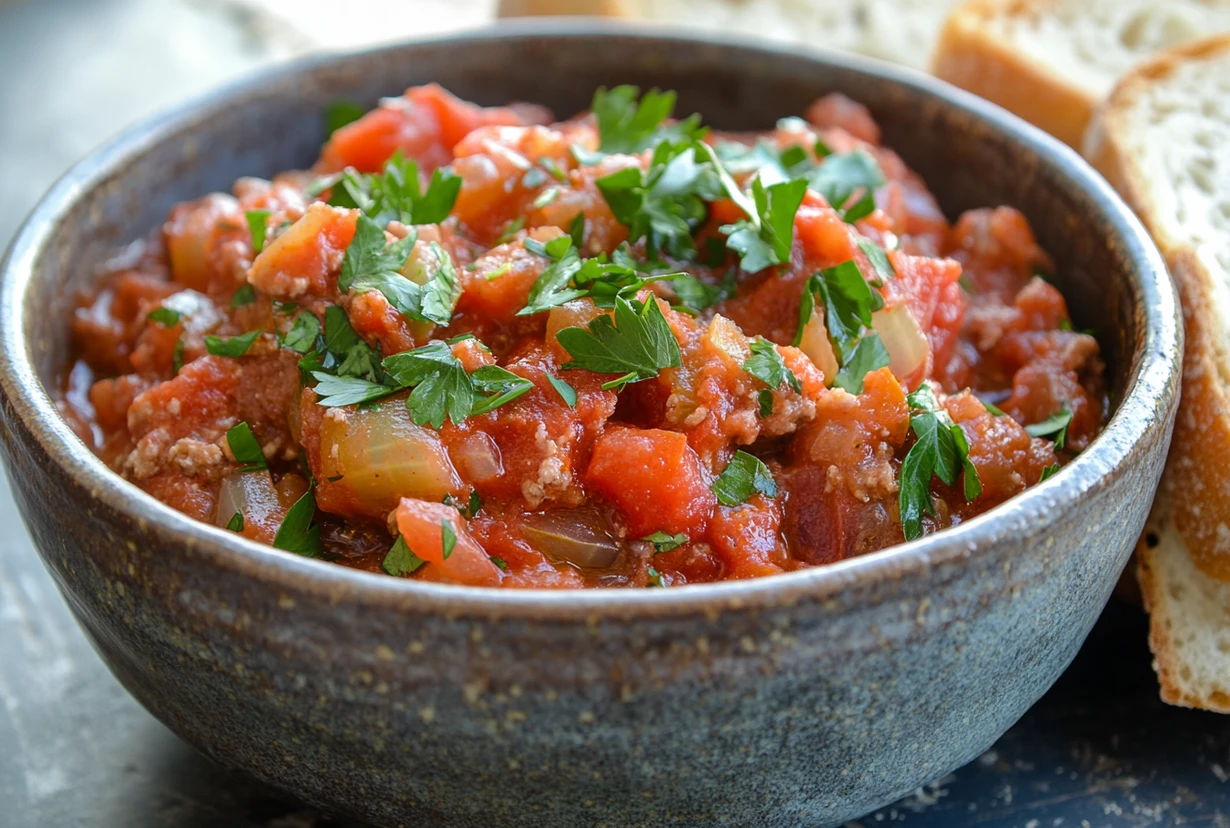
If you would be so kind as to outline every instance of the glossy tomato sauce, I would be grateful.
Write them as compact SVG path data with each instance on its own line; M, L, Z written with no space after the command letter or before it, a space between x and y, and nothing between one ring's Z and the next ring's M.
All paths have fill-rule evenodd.
M663 586L762 576L853 557L957 524L1036 484L1085 447L1104 423L1106 407L1097 341L1072 327L1063 296L1046 280L1053 267L1022 215L1008 206L973 210L949 224L921 179L879 142L879 131L865 107L832 95L766 133L719 134L667 117L674 96L600 89L591 112L560 122L538 105L478 108L433 85L411 89L332 133L313 169L236 181L232 191L177 205L160 229L116 256L71 323L78 358L66 380L61 408L82 437L119 475L189 516L288 551L394 576L472 585L534 587Z

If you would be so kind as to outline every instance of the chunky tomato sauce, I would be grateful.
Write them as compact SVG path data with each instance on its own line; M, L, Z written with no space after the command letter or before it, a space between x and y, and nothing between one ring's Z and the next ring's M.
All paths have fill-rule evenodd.
M470 585L535 587L668 586L761 576L846 559L961 523L1037 483L1086 446L1104 423L1106 404L1097 342L1072 327L1063 296L1046 280L1052 266L1022 215L1007 206L970 211L949 224L921 179L887 148L866 108L833 94L765 133L720 134L668 117L674 96L622 88L596 95L593 111L559 123L541 106L480 108L430 85L413 89L332 133L313 169L238 181L232 190L176 206L158 231L117 256L72 322L78 360L67 378L62 408L85 441L119 474L183 513L282 549L392 576Z

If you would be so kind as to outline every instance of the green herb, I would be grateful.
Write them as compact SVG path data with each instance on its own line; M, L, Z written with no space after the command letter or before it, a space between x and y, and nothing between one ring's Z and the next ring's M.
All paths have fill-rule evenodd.
M583 247L584 243L585 227L585 216L584 212L578 212L571 221L569 227L569 235L573 244L578 250Z
M290 551L305 557L320 557L323 553L320 538L320 527L312 525L316 506L313 492L310 488L292 506L288 511L274 538L273 546L278 549Z
M382 570L391 576L402 576L412 574L427 563L416 556L405 541L403 536L399 535L397 539L386 554L381 565Z
M680 273L664 278L674 290L679 301L683 306L696 311L704 310L734 295L736 288L733 269L722 282L716 285L709 284L688 273Z
M807 182L801 179L781 182L766 188L758 177L752 184L752 193L755 212L747 218L719 229L728 236L727 246L741 256L740 265L745 272L757 272L771 266L789 263L795 216L807 190Z
M793 345L797 346L801 341L805 327L815 309L816 295L824 307L826 329L839 363L839 370L833 384L853 394L861 394L866 373L887 366L891 360L877 332L864 330L872 324L872 313L883 308L883 297L871 288L854 262L850 260L832 268L824 269L807 281L800 305L799 325Z
M355 377L341 377L318 371L310 372L317 381L315 392L319 397L318 404L327 407L336 407L360 404L375 401L396 392L396 388Z
M385 369L402 388L414 387L405 404L417 425L429 424L438 429L442 426L446 416L455 424L460 424L470 415L475 399L475 390L466 371L446 343L434 341L414 350L386 357L383 364Z
M180 322L182 315L179 311L163 306L155 309L147 315L147 319L157 323L167 328L171 328L175 326Z
M547 206L558 198L561 193L561 189L557 187L551 187L542 192L531 202L531 206L535 209L540 209Z
M336 364L335 372L338 376L363 378L373 382L379 381L382 373L380 367L381 359L379 351L366 343L354 330L344 309L339 306L331 305L325 310L325 329L323 345Z
M473 519L482 508L482 500L476 489L472 489L467 504L459 504L451 494L446 494L443 499L444 504L456 508L461 515L468 520Z
M1059 411L1051 415L1045 420L1039 423L1025 426L1025 430L1033 437L1042 438L1049 438L1053 440L1056 450L1063 449L1066 442L1068 431L1073 414L1065 402Z
M754 145L748 145L731 141L721 142L716 145L715 152L727 171L734 175L756 173L766 186L804 176L814 165L801 146L792 146L779 151L770 141L758 140Z
M306 354L314 348L321 327L318 319L312 312L303 312L296 317L292 327L282 339L282 345L301 354Z
M505 560L496 556L489 556L489 558L494 565L502 571L506 572L509 571L509 566Z
M547 372L546 378L552 387L553 387L564 402L570 407L575 408L577 403L577 394L574 388L567 382Z
M664 580L660 573L653 567L647 567L647 573L649 580L649 586L652 587L663 588L667 586Z
M689 542L689 536L684 533L672 534L659 530L641 539L653 545L656 554L660 554L669 552Z
M573 327L562 330L556 335L558 340L574 360L561 367L565 370L579 368L598 373L621 374L619 378L606 383L602 387L607 390L623 388L626 384L656 377L661 369L681 366L681 353L670 327L653 297L640 304L620 297L615 300L614 318L604 315L592 320L586 329Z
M510 220L500 235L495 241L495 246L499 246L507 243L512 240L517 233L525 227L525 220L524 216L518 216L517 218Z
M1071 332L1074 330L1070 320L1066 318L1059 319L1059 321L1057 326L1059 330L1067 332Z
M896 274L884 249L867 239L861 237L856 243L867 258L872 267L877 282L876 287L880 287L886 282L895 278Z
M874 158L864 151L855 151L828 155L808 176L808 185L819 192L847 223L852 223L870 214L875 208L874 191L886 182ZM855 194L861 194L856 200Z
M268 466L262 450L249 425L245 422L240 422L227 431L226 436L228 445L235 460L241 466L237 471L244 472L267 470Z
M762 419L766 419L772 415L774 410L774 405L773 392L768 389L762 389L758 394L758 398L759 412Z
M526 305L516 315L530 315L544 311L585 295L586 290L570 287L573 277L581 270L581 261L570 236L560 236L544 244L527 238L525 246L528 251L552 260L539 276L531 288Z
M969 457L969 446L962 428L953 422L947 411L937 399L929 383L925 382L907 398L911 410L910 427L917 439L907 454L901 468L899 487L899 507L904 534L907 541L922 537L922 515L935 515L931 494L931 478L936 476L947 485L955 485L959 469L963 470L964 494L967 501L975 500L981 493L981 485L976 469Z
M666 127L660 126L673 112L676 96L673 91L662 92L651 88L638 102L639 88L624 84L609 90L600 87L595 93L591 107L598 124L600 151L606 153L637 153L655 146L664 140L699 137L702 133L698 115L694 115L682 122Z
M421 312L422 318L440 325L447 325L451 320L453 312L462 290L452 258L442 246L435 242L430 242L428 248L436 264L435 270L423 285Z
M722 504L729 507L738 506L758 492L772 499L777 493L777 486L767 466L758 458L739 449L725 469L712 484L712 490Z
M177 376L182 369L184 362L184 342L182 337L178 337L174 345L172 357L173 369L173 376Z
M365 110L354 101L338 100L328 105L325 111L325 121L326 135L330 136L340 128L359 119L365 114Z
M236 511L232 517L229 520L225 528L230 531L238 533L242 533L245 525L244 517L241 511Z
M524 174L521 180L521 186L527 189L534 189L546 183L549 179L547 171L539 167L534 167Z
M814 152L818 158L825 158L834 154L833 150L824 140L817 138L814 145Z
M1006 413L997 406L987 401L979 399L988 413L996 417L1006 416Z
M461 177L443 168L434 171L426 191L421 191L417 162L404 157L399 149L386 163L382 174L362 174L352 170L345 171L332 187L332 194L329 203L335 206L360 209L381 228L395 220L407 225L416 224L434 224L443 221L451 211L461 187Z
M254 255L261 253L265 243L267 232L267 222L270 215L270 210L249 210L244 213L251 234L252 246Z
M445 561L450 557L455 548L457 539L454 531L449 521L445 520L441 522L442 539L442 556Z
M229 304L232 309L254 303L257 297L253 285L246 283L234 292Z
M237 358L246 354L254 342L261 334L262 330L255 330L243 335L226 338L210 335L204 337L206 348L211 355Z
M486 365L477 369L468 376L476 392L475 401L469 413L474 416L483 414L514 400L533 389L533 382L496 365Z
M801 384L795 375L788 369L775 345L762 337L757 337L750 345L751 356L744 362L743 368L747 373L765 383L769 390L776 390L785 383L797 393L801 393Z
M1039 483L1044 482L1059 471L1061 467L1058 463L1054 463L1043 468L1040 476Z

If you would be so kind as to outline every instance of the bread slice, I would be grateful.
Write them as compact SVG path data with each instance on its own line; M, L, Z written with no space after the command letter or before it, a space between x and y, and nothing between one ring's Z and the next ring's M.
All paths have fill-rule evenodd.
M1169 460L1146 540L1138 549L1142 591L1151 615L1151 641L1165 701L1230 713L1230 33L1173 48L1139 65L1119 82L1099 111L1087 135L1085 154L1141 217L1165 255L1182 299L1186 336L1182 398Z
M1000 105L1078 149L1094 111L1121 75L1141 60L1159 51L1195 38L1230 30L1230 0L964 0L949 15L938 38L931 67L937 76Z
M500 16L546 14L603 15L642 19L670 24L720 29L788 41L856 52L922 69L928 66L934 41L953 0L733 0L500 0Z

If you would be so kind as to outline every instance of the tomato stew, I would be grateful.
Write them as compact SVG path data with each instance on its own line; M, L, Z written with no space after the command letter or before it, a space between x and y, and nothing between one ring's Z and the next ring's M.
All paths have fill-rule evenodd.
M675 95L626 87L597 91L591 112L560 123L538 105L478 108L433 85L414 88L333 132L313 169L237 181L232 190L176 206L160 230L118 255L72 321L77 361L66 379L61 408L80 435L119 475L189 516L281 549L391 576L467 585L533 587L662 587L768 575L849 558L961 523L1048 477L1098 434L1107 412L1098 343L1072 327L1063 297L1047 280L1052 267L1021 214L1008 207L972 210L950 225L921 179L879 143L878 127L864 106L832 94L765 133L719 133L671 116Z

